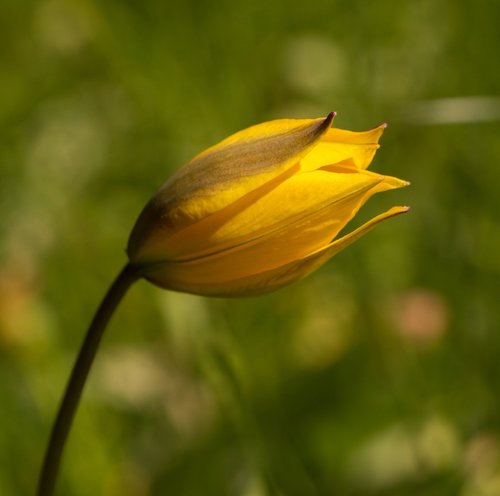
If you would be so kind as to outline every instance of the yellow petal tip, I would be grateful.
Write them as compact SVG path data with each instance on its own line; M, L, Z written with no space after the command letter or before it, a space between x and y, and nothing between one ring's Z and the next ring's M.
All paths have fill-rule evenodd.
M409 212L411 209L411 207L409 206L397 206L393 207L387 212L388 216L389 217L405 213Z
M398 179L398 187L406 187L411 185L411 182L407 180Z
M389 189L396 189L406 187L410 185L411 184L409 181L400 179L392 176L383 176L382 187L381 191Z

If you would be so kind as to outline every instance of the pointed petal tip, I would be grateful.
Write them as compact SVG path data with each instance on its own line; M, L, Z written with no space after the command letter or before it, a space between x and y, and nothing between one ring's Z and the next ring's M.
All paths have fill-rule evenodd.
M384 189L396 189L406 187L410 185L410 181L400 179L396 177L390 176L381 176L382 178L383 183L386 188Z
M411 185L411 182L407 180L397 179L398 183L398 187L407 187Z
M367 143L370 143L378 145L377 148L381 146L378 143L388 126L387 122L383 122L377 126L372 128L367 132L366 133L368 140L367 138Z
M378 125L370 129L371 132L375 132L377 131L381 134L387 129L388 125L388 123L387 122L383 122Z
M389 217L409 212L411 209L411 207L409 206L394 206L396 207L392 207L387 213Z
M372 131L373 133L374 131L376 143L378 141L384 133L388 126L388 122L384 122L372 129Z
M323 127L326 129L331 127L331 125L337 114L336 112L332 111L326 117L323 122Z

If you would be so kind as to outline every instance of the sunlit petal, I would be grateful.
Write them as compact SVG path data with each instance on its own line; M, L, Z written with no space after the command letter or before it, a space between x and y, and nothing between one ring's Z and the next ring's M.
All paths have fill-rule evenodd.
M350 201L355 203L369 190L385 180L382 175L359 173L353 175L323 170L319 170L310 173L291 176L257 198L253 194L243 202L232 205L225 211L219 212L175 234L166 240L163 252L173 259L181 258L186 259L221 250L229 246L235 246L280 230L290 231L294 226L302 226L301 220L306 220L311 224L319 214L327 215L330 222L338 224L344 221L342 215L338 215L340 204ZM308 231L303 231L304 237L308 237Z
M320 167L326 164L332 164L347 161L358 168L365 169L369 166L376 152L379 147L378 142L387 125L383 124L375 128L365 132L355 132L333 128L329 129L318 145L313 148L301 161L301 171L307 171Z
M255 126L235 134L200 154L183 167L168 180L146 206L135 225L129 240L128 252L131 257L150 257L144 239L156 243L155 238L168 235L228 206L249 192L256 189L277 177L298 162L303 155L327 132L334 117L333 112L324 119L290 119L273 121Z

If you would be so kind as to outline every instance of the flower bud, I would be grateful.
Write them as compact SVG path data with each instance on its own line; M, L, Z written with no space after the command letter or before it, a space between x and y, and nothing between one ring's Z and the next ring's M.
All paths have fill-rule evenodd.
M147 280L164 288L196 294L219 296L239 296L269 292L304 277L345 247L360 237L380 221L407 211L408 207L395 207L373 219L347 235L337 238L338 234L373 194L408 185L406 181L369 172L367 168L379 146L378 142L386 124L365 132L351 132L330 127L334 117L332 113L323 119L291 119L270 121L240 131L198 155L173 175L152 198L139 217L130 236L127 252L131 262Z

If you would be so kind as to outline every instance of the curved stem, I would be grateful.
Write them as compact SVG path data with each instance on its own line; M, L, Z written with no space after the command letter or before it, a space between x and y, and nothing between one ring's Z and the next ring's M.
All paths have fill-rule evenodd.
M38 483L37 496L51 496L53 493L63 451L75 414L87 378L105 329L116 308L129 288L140 276L131 265L127 264L114 281L101 303L90 325L81 347L70 377L52 429Z

